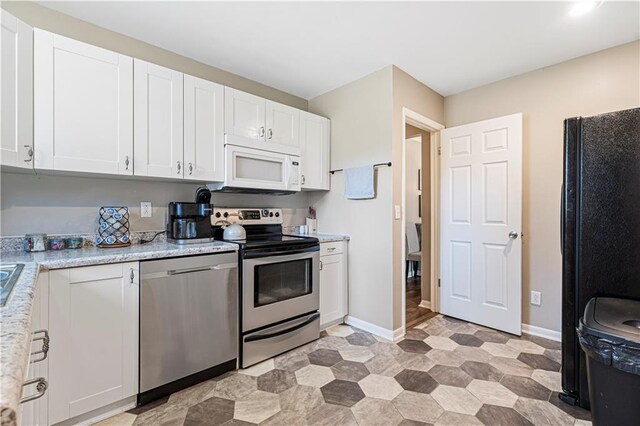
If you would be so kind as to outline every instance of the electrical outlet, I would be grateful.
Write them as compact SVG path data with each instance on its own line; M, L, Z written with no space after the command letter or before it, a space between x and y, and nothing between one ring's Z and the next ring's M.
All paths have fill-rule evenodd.
M152 206L151 202L141 202L140 205L140 216L143 218L148 218L152 217Z
M538 306L542 305L541 304L541 292L537 291L531 291L530 303L533 305Z

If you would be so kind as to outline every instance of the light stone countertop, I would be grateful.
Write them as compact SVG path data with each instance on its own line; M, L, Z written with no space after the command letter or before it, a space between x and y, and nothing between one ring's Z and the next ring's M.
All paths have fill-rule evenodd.
M211 243L195 244L181 246L166 242L152 243L121 248L98 248L94 247L73 250L49 251L33 253L10 251L0 252L0 264L23 263L24 267L4 307L0 307L0 425L16 425L23 383L27 367L31 343L31 318L39 270L47 270L155 259L237 251L239 247L235 244L216 241Z
M301 226L297 225L293 226L283 226L283 232L285 235L298 236L309 237L313 237L318 239L320 243L336 242L341 241L350 241L350 236L343 234L319 233L309 233L301 232Z
M344 241L349 241L350 237L347 235L338 234L320 233L310 233L290 232L286 232L286 235L298 236L311 237L318 238L319 242L322 243Z

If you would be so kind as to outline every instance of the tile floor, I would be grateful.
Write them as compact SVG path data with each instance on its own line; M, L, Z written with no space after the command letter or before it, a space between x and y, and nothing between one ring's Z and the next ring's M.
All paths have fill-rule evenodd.
M590 425L590 412L565 405L556 396L560 388L560 347L558 343L526 335L520 338L438 315L407 332L406 338L397 344L389 343L370 334L345 325L336 326L322 333L322 339L247 369L227 374L176 393L165 399L108 419L100 425L294 425L525 425Z

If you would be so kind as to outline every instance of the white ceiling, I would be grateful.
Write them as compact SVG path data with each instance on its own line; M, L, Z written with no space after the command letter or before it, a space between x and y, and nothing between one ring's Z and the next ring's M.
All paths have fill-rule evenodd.
M599 8L584 16L571 18L567 13L572 3L552 2L304 2L104 2L69 1L65 2L41 2L45 6L307 99L314 97L391 64L396 65L444 96L553 64L640 38L640 2L604 2Z

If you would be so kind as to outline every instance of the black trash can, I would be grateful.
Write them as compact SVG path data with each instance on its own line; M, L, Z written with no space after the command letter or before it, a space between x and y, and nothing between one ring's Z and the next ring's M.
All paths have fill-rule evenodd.
M587 373L591 411L594 425L640 425L640 301L626 299L597 297L590 300L581 319L577 330L581 346L586 355Z

